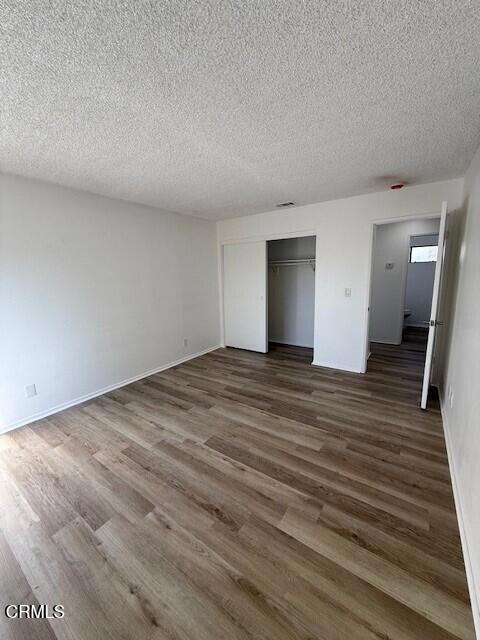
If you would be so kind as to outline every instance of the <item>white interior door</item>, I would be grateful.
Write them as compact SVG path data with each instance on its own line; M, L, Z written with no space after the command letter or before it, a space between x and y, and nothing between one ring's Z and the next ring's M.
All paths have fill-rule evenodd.
M225 342L226 346L256 351L264 353L268 351L267 324L267 248L266 241L224 245L224 318Z
M438 252L434 278L432 302L430 316L426 355L422 391L421 408L426 410L431 377L432 365L434 350L436 330L439 323L438 317L439 301L441 286L443 262L444 258L445 246L447 210L447 202L442 202L440 225L438 239Z

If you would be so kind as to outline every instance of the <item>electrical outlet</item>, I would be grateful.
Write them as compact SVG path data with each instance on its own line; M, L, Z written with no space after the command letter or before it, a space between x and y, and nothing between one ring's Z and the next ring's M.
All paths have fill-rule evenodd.
M36 385L35 384L32 384L25 386L25 397L27 398L31 398L37 395Z
M345 297L351 297L351 288L345 288Z

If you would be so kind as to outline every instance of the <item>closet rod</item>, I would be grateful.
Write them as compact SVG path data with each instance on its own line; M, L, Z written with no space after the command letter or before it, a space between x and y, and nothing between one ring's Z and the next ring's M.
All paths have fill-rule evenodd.
M307 259L275 260L269 261L269 265L285 265L308 264L314 264L315 262L315 258L309 258L311 259Z
M314 272L316 267L316 262L314 257L309 259L303 259L281 260L275 260L269 261L269 265L275 269L281 266L294 266L298 265L307 264L311 266Z

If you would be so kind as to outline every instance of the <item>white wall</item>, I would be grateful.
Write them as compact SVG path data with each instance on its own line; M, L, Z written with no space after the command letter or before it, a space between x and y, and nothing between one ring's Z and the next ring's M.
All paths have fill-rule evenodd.
M315 275L311 265L305 264L269 268L268 281L268 319L269 341L306 347L313 347ZM268 252L269 260L301 259L315 257L315 237L306 237L272 241L268 243Z
M370 323L370 341L396 344L400 344L402 339L403 321L403 314L404 308L409 306L406 302L407 273L409 250L411 235L437 232L439 227L439 219L421 219L381 225L377 225L374 249L372 275L372 289ZM386 263L393 263L393 269L386 269ZM410 282L410 291L412 294L412 282Z
M458 208L461 204L463 178L423 185L408 187L396 192L387 190L377 193L281 210L275 210L255 215L225 220L217 223L217 233L220 244L255 239L274 239L304 235L316 235L317 266L316 273L314 362L319 365L360 372L365 366L372 236L372 223L385 218L398 218L439 213L442 200L448 200L450 210ZM351 288L351 297L345 297L345 288Z
M407 268L407 274L405 298L405 308L411 309L411 314L407 319L406 324L409 326L426 327L430 318L436 262L409 262ZM438 233L430 235L412 236L410 246L431 246L438 245Z
M480 638L480 429L480 195L480 153L479 149L465 178L463 211L457 215L452 225L449 240L451 247L448 263L446 298L443 302L444 316L447 323L443 341L445 366L440 388L446 435L462 536L463 546L477 633Z
M0 431L75 400L217 345L219 341L216 236L214 223L12 177L0 176ZM24 386L36 384L38 395L30 399L25 399ZM183 346L184 337L188 338L188 347Z

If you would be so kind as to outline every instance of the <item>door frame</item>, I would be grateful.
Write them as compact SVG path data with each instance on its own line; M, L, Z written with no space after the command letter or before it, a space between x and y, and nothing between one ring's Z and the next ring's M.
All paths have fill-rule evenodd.
M363 369L362 374L367 371L368 360L370 351L369 343L371 298L372 294L373 265L374 255L374 248L376 227L381 225L418 220L440 218L443 204L443 201L438 211L420 214L414 214L406 216L400 216L392 218L382 218L371 220L370 231L369 266L367 297L368 303L365 310L365 322L366 332L364 338ZM403 296L405 296L406 278L405 272L402 283ZM447 221L448 219L448 211L447 213Z
M250 242L267 242L273 240L278 240L314 236L315 238L315 256L317 259L317 231L313 229L306 229L299 231L278 233L272 234L262 234L231 240L224 240L219 244L218 265L219 299L220 321L220 343L221 347L225 347L225 320L224 297L224 249L225 245L249 243ZM266 297L267 319L267 350L268 348L268 251L267 254L267 282ZM313 358L312 363L315 359L316 325L316 306L314 303L314 341ZM316 264L315 273L315 290L314 288L315 301L317 296L318 274L318 268Z

